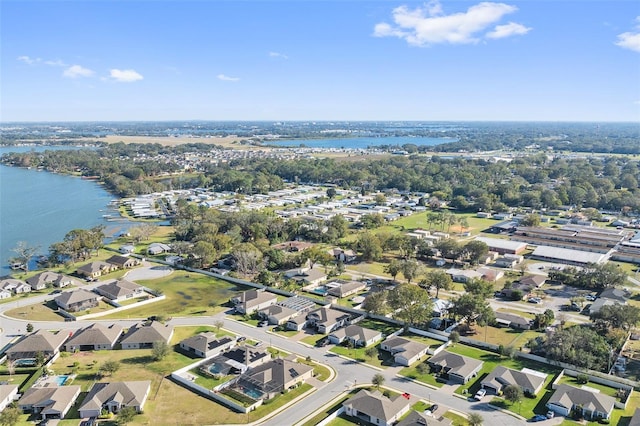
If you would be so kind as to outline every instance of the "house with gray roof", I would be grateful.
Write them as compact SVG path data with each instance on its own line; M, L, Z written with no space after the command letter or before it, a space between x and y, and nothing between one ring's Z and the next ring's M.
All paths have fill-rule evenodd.
M234 304L236 312L243 314L250 314L254 312L267 307L273 305L277 302L277 296L270 292L262 290L252 289L243 292L239 295L231 299L232 304Z
M377 425L390 426L394 424L401 417L410 410L411 402L400 395L397 395L393 398L388 398L378 391L370 391L363 389L342 404L345 410L346 415Z
M295 281L300 284L305 285L313 284L315 285L319 284L327 279L327 274L319 268L312 269L304 268L300 268L284 272L285 277Z
M70 285L78 285L79 283L75 280L69 276L51 271L43 271L25 280L31 286L33 290L41 290L47 288L48 285L55 287L62 288L66 287Z
M406 338L396 336L392 336L381 342L381 349L386 351L393 355L395 363L400 365L409 366L423 357L427 355L429 347L422 343Z
M299 312L293 309L287 307L275 304L277 305L271 305L262 309L258 311L258 316L263 319L268 321L272 325L280 325L286 323L290 319L294 317L299 315Z
M19 386L14 384L8 384L4 385L0 385L0 413L10 404L14 401L18 399L18 392Z
M436 418L430 415L413 410L409 414L396 424L396 426L452 426L452 421L444 417Z
M315 327L319 333L328 334L335 330L348 324L351 318L351 314L334 309L329 306L324 306L308 313L307 318L306 316L308 326Z
M555 386L554 392L546 405L548 409L563 416L568 416L573 409L581 409L584 417L588 419L595 420L600 418L609 419L615 404L615 398L607 395L586 389L578 388L564 384L560 384Z
M70 335L68 330L60 330L57 334L44 329L40 329L23 337L10 347L5 353L9 360L28 359L35 359L38 353L42 353L46 359L58 352L60 348Z
M228 350L213 358L211 362L207 363L206 366L217 364L219 373L227 374L228 372L243 373L249 369L254 368L271 360L270 354L264 350L246 345L241 345Z
M217 338L216 334L212 332L204 332L184 339L179 343L179 347L190 356L205 358L209 358L217 355L233 346L235 342L235 340L228 336Z
M366 328L356 325L350 325L333 331L328 337L329 341L335 344L339 344L345 341L351 342L356 347L366 347L382 340L382 332Z
M150 244L147 249L147 254L152 255L158 255L164 253L171 252L172 250L170 246L166 244L162 243L155 242Z
M286 322L285 327L287 330L294 331L300 331L305 328L307 324L307 320L306 317L302 316L298 316L291 318Z
M128 329L121 341L121 345L122 349L145 349L152 348L154 343L160 341L168 343L173 335L173 327L154 321L147 324L137 324Z
M94 289L95 292L113 301L125 300L131 298L138 297L144 295L144 287L125 279L121 279L119 280L115 280L109 283L99 286Z
M151 387L151 381L129 381L127 382L95 383L86 396L79 408L79 413L81 418L85 418L98 417L103 410L113 413L118 413L123 407L133 407L139 414L143 409L144 405L148 397Z
M114 324L107 327L99 323L94 323L86 327L77 330L65 344L64 347L66 352L102 350L110 350L114 349L119 338L122 334L123 329L120 325Z
M533 395L537 395L542 388L546 379L547 375L541 372L527 371L526 370L520 371L515 370L499 365L481 381L481 387L491 391L497 395L501 394L504 388L510 385L514 385L520 387L525 394Z
M0 280L0 288L11 292L15 294L26 293L32 291L32 287L28 284L22 280L16 279L9 277Z
M12 292L8 290L1 288L0 289L0 300L5 299L12 297Z
M81 266L76 270L78 275L83 276L89 278L96 278L114 271L119 268L115 265L102 261L94 261Z
M444 350L433 356L427 361L433 370L446 374L450 380L460 383L466 383L472 378L476 376L483 366L483 361L478 360Z
M332 296L340 298L347 297L351 295L356 294L366 288L366 283L359 281L337 281L333 283L338 285L327 285L328 289L326 293Z
M55 298L54 299L55 303L61 308L68 312L77 312L98 306L100 298L97 294L83 289L77 289L79 290L64 292Z
M502 326L509 327L515 329L522 329L527 330L531 329L532 324L530 320L519 315L500 311L495 311L495 317L497 324Z
M27 390L24 394L18 401L18 407L25 413L35 414L37 418L42 420L57 419L63 419L67 414L80 394L81 387L76 385L53 387L33 387Z
M233 385L233 387L247 387L255 389L262 393L261 399L270 399L284 391L292 388L305 381L313 376L313 367L286 359L274 359L250 369L241 375Z

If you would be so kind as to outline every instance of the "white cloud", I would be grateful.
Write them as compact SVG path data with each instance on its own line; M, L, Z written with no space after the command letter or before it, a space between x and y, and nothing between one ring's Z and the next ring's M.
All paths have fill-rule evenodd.
M640 52L640 16L635 19L636 23L635 32L627 32L617 35L618 40L614 43L620 47L638 52Z
M118 82L133 82L143 80L143 76L134 70L130 69L128 70L110 69L110 78Z
M51 66L53 66L64 67L68 65L64 63L64 62L58 59L59 60L48 60L44 61L44 64Z
M464 12L445 15L439 1L434 0L421 7L410 9L404 5L394 9L392 13L394 24L380 23L375 26L373 35L377 37L386 37L391 36L403 39L412 45L423 46L446 43L453 44L471 44L478 43L483 37L500 38L520 34L524 34L531 29L520 24L512 23L495 27L493 31L483 34L487 29L498 22L506 15L517 11L517 7L502 3L484 2L471 6Z
M38 58L32 58L28 56L24 55L25 56L20 56L16 59L30 65L40 61L42 59Z
M531 28L524 26L524 25L512 22L507 23L509 24L503 25L497 25L494 30L486 34L487 38L496 39L504 38L516 35L523 35L529 32Z
M73 65L68 68L64 70L63 75L65 77L72 78L85 77L89 77L93 75L94 71L83 67L79 65Z
M270 52L269 51L269 56L272 57L277 58L288 59L288 56L284 54L277 52L272 52L274 51Z
M227 76L224 74L218 74L217 77L219 80L226 81L236 82L240 80L240 78Z

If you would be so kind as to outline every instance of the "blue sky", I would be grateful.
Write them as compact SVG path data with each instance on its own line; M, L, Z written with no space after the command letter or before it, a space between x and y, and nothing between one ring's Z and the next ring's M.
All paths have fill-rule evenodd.
M420 2L387 0L265 1L2 1L0 8L0 90L1 121L200 120L420 120L629 121L640 122L640 2L634 0L580 1L539 0L494 2L470 1L443 1Z

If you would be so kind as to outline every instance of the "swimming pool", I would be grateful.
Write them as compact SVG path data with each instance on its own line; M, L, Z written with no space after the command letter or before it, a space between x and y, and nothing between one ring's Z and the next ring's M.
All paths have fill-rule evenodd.
M327 287L325 286L319 286L309 291L312 293L314 293L322 296L326 296L328 291Z
M258 400L262 398L263 394L264 393L258 390L257 389L244 387L243 389L242 387L242 393L256 400Z
M216 363L214 363L210 365L208 369L209 373L214 374L219 374L221 373L223 368L220 364Z
M37 365L37 362L35 358L23 358L15 361L14 364L15 367L32 367Z
M63 386L69 378L69 376L67 375L59 375L54 378L55 381L58 386Z

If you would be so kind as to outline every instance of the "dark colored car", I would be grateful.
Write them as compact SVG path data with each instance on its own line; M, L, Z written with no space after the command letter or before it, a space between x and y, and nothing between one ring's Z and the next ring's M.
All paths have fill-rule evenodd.
M538 422L542 421L547 420L547 417L544 415L542 415L538 414L531 418L530 422Z

